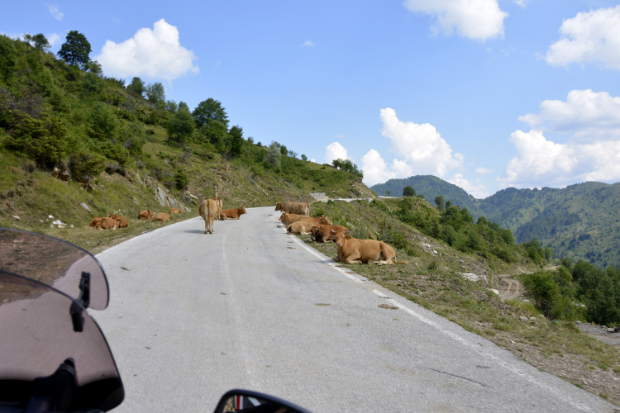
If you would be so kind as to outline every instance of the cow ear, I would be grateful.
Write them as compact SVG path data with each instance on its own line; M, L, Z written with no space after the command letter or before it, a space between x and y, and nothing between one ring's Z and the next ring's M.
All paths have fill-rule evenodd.
M345 237L346 239L350 239L353 237L348 233L346 233Z

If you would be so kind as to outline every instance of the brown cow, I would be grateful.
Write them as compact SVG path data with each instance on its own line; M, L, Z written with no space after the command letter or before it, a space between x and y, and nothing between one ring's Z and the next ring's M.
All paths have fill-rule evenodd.
M109 217L118 221L119 221L118 229L119 228L127 228L128 226L128 222L126 218L124 216L120 215L110 214Z
M161 223L168 221L171 217L171 216L165 213L158 213L153 217L153 221L158 222L163 222Z
M172 207L171 209L170 207L168 214L170 214L172 217L174 214L179 215L183 214L183 211L177 208Z
M297 221L287 226L287 232L290 234L297 234L306 235L311 233L311 227L319 225L330 225L331 221L323 216L316 218L305 218L307 219Z
M110 229L114 229L118 228L119 224L119 221L109 217L95 217L91 222L90 226L98 230Z
M336 235L336 243L338 250L338 258L348 264L359 263L369 263L374 262L378 265L387 264L391 264L392 260L396 263L396 257L395 250L390 246L382 241L370 240L363 240L352 238L350 234L339 232Z
M220 207L220 203L215 199L208 199L203 201L199 208L199 213L203 218L205 222L205 230L204 234L213 234L214 230L213 229L215 217L220 215L221 208Z
M138 219L149 220L153 218L154 216L155 215L153 211L147 210L142 210L139 214L139 215Z
M221 212L221 216L223 216L225 220L226 219L239 219L241 215L246 214L246 211L244 207L239 207L241 208L222 210Z
M318 218L326 218L322 215L317 218L310 217L302 215L293 214L287 213L283 213L280 218L280 221L287 225L303 220L311 220L315 221L315 225L319 225ZM323 222L326 224L331 225L331 221L327 220L329 222Z
M335 241L334 234L338 232L346 232L350 230L344 226L338 225L319 225L311 227L312 236L311 234L311 239L319 243L323 243L329 241L327 240ZM332 235L332 229L335 232Z
M286 202L282 203L278 202L277 201L275 211L282 211L288 213L298 214L301 215L310 216L310 204L305 202Z

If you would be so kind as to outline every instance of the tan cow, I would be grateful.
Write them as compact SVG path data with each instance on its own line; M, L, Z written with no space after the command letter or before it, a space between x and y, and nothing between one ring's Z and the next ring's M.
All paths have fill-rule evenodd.
M97 228L99 225L100 227L101 221L105 218L103 217L96 217L91 220L90 225L91 228Z
M311 234L311 239L319 243L323 243L330 240L335 242L335 238L334 235L338 232L346 232L350 230L344 226L338 225L319 225L311 227L312 236ZM332 229L335 232L332 235Z
M153 221L158 222L162 222L162 223L167 221L172 218L171 217L171 216L165 213L158 213L153 217Z
M109 217L95 217L91 222L90 226L98 230L110 229L114 229L118 228L119 224L119 221Z
M338 256L340 260L349 264L358 263L369 263L373 262L378 265L387 264L391 264L392 260L396 263L396 257L395 250L390 246L382 241L370 240L353 239L349 233L336 232L336 243L338 250Z
M220 203L215 199L207 199L201 203L199 209L199 213L205 221L205 230L204 234L213 234L214 230L213 229L215 217L220 215L221 208L220 207Z
M316 218L305 218L307 219L297 221L287 226L287 232L290 234L297 234L306 235L311 233L311 227L319 225L330 225L331 221L323 216Z
M225 220L226 219L234 219L238 220L239 219L241 215L246 214L246 211L244 207L239 207L241 208L232 209L222 210L220 216L223 216Z
M177 208L172 207L171 209L170 207L168 214L170 214L172 216L176 215L180 215L183 214L183 211Z
M301 215L310 216L310 204L305 202L286 202L282 203L278 202L277 201L275 211L282 211L288 213L298 214Z
M109 217L118 221L119 223L118 228L127 228L128 226L128 222L126 218L124 216L120 215L110 214Z
M141 211L140 211L138 219L148 220L153 219L153 218L155 214L153 211L147 210L143 210Z

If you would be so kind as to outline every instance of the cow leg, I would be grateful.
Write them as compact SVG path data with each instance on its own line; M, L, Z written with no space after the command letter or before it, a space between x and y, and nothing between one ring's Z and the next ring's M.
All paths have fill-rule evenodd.
M362 256L358 253L354 253L354 254L349 255L345 260L346 263L351 264L361 264L361 261L358 259Z

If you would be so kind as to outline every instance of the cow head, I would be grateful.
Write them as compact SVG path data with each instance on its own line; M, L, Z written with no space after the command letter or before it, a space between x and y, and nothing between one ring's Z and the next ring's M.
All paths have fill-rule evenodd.
M311 233L311 240L314 241L315 241L321 236L322 232L322 228L319 226L312 226L310 227Z
M282 214L279 219L281 222L285 222L285 221L287 218L288 214L286 213L282 213Z
M239 215L245 214L247 213L244 207L241 207L239 210Z
M275 211L281 211L282 209L282 204L279 202L277 202L275 207Z

